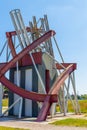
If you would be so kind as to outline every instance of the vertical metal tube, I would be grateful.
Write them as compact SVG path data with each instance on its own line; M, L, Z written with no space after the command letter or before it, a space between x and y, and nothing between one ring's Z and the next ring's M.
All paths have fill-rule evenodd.
M20 103L19 108L19 113L18 118L21 118L22 111L23 99L21 96L19 103Z
M53 37L54 40L58 51L62 61L64 64L64 60L60 50L56 40L54 36Z
M22 38L21 40L20 33L20 28L19 27L21 26L18 26L18 22L15 21L17 21L17 17L16 10L14 10L10 12L10 15L15 28L19 41L22 49L23 49Z
M70 74L72 84L75 97L75 99L76 105L75 103L76 107L76 114L81 113L80 110L80 109L77 97L75 84L75 78L74 71L72 74L73 74L73 78L72 79L72 75L71 76Z
M20 13L20 10L14 10L10 12L13 22L15 29L16 30L19 41L22 46L22 49L24 49L24 47L28 45L29 43L30 45L29 40L29 38L28 38L26 30L23 22L22 17ZM44 93L46 93L45 87L42 80L38 70L36 66L35 62L31 53L31 51L29 54L32 60L34 66L37 74L40 80L42 87ZM22 42L21 40L20 33L22 33L22 32L23 31L25 35L26 43L24 41ZM23 40L24 39L24 35L22 35ZM35 23L35 19L34 17L34 21ZM22 31L20 32L18 31ZM21 30L21 29L22 29L23 30Z

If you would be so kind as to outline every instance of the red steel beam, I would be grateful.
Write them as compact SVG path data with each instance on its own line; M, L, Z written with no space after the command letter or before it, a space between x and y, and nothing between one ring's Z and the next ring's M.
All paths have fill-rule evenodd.
M13 36L17 35L16 31L12 31L10 32L6 32L6 36L8 40L8 44L10 48L13 58L14 57L16 56L16 53L13 42L12 37ZM30 32L30 28L28 27L26 28L27 32Z
M12 31L10 32L6 32L6 37L9 38L9 36L13 36L17 35L16 31ZM26 27L26 31L28 32L32 32L31 31L30 27ZM40 31L42 30L37 28L36 30L40 30ZM20 34L21 34L21 33L20 32Z
M31 58L29 54L25 54L27 55L23 56L21 60L19 60L19 67L23 67L33 65ZM32 53L33 58L35 62L35 64L42 64L42 52L35 52L37 53ZM10 68L16 67L16 64L15 64Z
M30 99L35 101L44 102L44 101L47 96L51 96L50 102L57 102L57 95L51 95L43 94L39 94L35 92L31 92L23 89L12 83L4 76L3 75L0 79L0 82L8 88L8 89L17 94L20 96L22 96L24 98Z
M18 54L10 61L9 62L8 64L3 67L0 71L0 77L6 73L4 72L7 72L11 67L13 65L25 55L34 49L39 45L50 38L51 36L55 35L55 32L52 30L49 31L36 40L31 44L29 45L23 50Z
M0 71L4 66L8 63L0 63Z
M57 94L57 93L59 90L61 86L64 82L67 77L75 70L74 67L74 66L75 65L71 64L66 68L67 69L63 71L60 75L60 77L59 75L52 87L49 92L49 94Z
M47 95L45 94L38 94L34 92L31 92L24 90L23 89L18 87L14 84L9 81L9 80L4 77L4 73L10 69L12 65L13 65L19 60L33 49L39 45L43 42L48 39L55 34L55 32L51 30L50 31L46 33L38 39L33 42L33 43L28 46L22 51L14 57L11 61L6 64L3 64L3 67L0 67L1 68L0 71L0 82L3 84L9 89L15 93L25 98L31 99L32 100L39 101L43 102ZM57 101L57 96L55 95L48 95L52 97L51 98L50 102L53 102Z
M12 37L9 37L8 40L8 44L11 51L13 57L17 56L16 55L16 52L14 47Z
M46 92L48 93L50 89L50 79L49 70L46 70L45 72L45 76L46 88Z
M30 54L26 54L24 57L23 56L21 60L19 60L19 67L23 67L33 65L31 58L29 55ZM32 53L33 59L34 57L35 64L42 64L42 52L35 52L37 53ZM0 63L0 69L1 69L6 65L9 63L7 62L5 63ZM16 66L16 62L13 66L12 65L10 69L13 68L17 67ZM39 56L39 57L38 58L38 56Z
M6 36L7 38L17 35L16 31L12 31L10 32L6 32ZM28 27L26 27L27 32L31 32L31 29Z
M61 73L60 77L59 75L57 79L50 90L48 94L51 94L49 95L53 94L57 94L60 89L61 85L63 84L65 80L74 70L73 67L74 69L73 64L70 65L66 68L67 69L63 71L65 72ZM52 104L51 102L50 104L50 100L51 96L47 97L49 96L47 96L44 102L40 112L38 116L37 121L42 121L46 120L48 112Z
M42 102L43 102L47 95L48 94L39 94L35 92L31 92L18 87L18 86L12 83L4 76L3 75L0 79L0 82L13 92L23 97L24 98L25 98L37 101ZM57 102L57 95L51 95L50 103L51 102ZM0 66L1 69L3 66L7 64L8 63L1 63ZM49 96L50 96L50 95L49 94Z
M47 97L45 99L42 107L36 120L38 122L45 121L47 117L49 111L52 104L50 101L51 96L47 95Z
M65 69L62 66L64 66L66 69L69 65L73 64L73 67L75 69L77 68L77 64L76 63L60 63L60 64L56 63L56 68L60 70L60 69ZM63 65L61 66L61 65ZM61 65L60 64L61 64Z

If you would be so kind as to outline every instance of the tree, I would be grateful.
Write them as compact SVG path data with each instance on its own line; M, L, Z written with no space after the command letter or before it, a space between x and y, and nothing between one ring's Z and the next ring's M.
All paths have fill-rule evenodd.
M81 94L81 98L85 100L87 99L87 94L83 94L82 96Z

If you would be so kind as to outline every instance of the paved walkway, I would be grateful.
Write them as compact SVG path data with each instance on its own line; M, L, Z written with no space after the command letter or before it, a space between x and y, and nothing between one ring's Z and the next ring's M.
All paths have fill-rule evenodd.
M49 124L51 122L60 119L58 120L65 118L69 118L70 116L63 117L59 116L61 117L56 117L52 119L50 118L46 120L48 121L42 122L36 122L32 119L30 120L29 118L19 119L21 120L14 118L8 118L6 117L0 118L0 126L5 126L19 128L24 128L32 130L87 130L87 128L72 127L66 127L68 126L61 127L63 126L57 126ZM76 118L82 118L82 116L81 115L77 116L74 115L71 117Z

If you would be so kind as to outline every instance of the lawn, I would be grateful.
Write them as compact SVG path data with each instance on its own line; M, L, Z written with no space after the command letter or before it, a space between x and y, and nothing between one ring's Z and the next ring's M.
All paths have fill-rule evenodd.
M8 98L6 98L2 100L2 105L3 107L7 107L8 105Z
M61 126L69 126L82 127L87 127L87 120L85 119L79 119L67 118L69 119L59 120L50 124Z
M79 100L80 108L82 113L87 113L87 100Z
M29 129L17 128L6 127L0 126L0 130L31 130Z
M87 117L87 114L85 114L84 117Z
M87 113L87 100L79 100L80 110L81 108L81 113ZM72 105L70 101L68 101L68 112L74 112L74 110ZM57 106L56 111L59 111L59 106Z
M81 113L87 113L87 100L79 100L80 110L81 108ZM73 106L72 105L70 101L68 101L68 112L74 112ZM3 98L2 105L3 107L7 107L8 105L8 98L4 99ZM57 112L60 111L59 108L59 106L57 106L56 109Z

